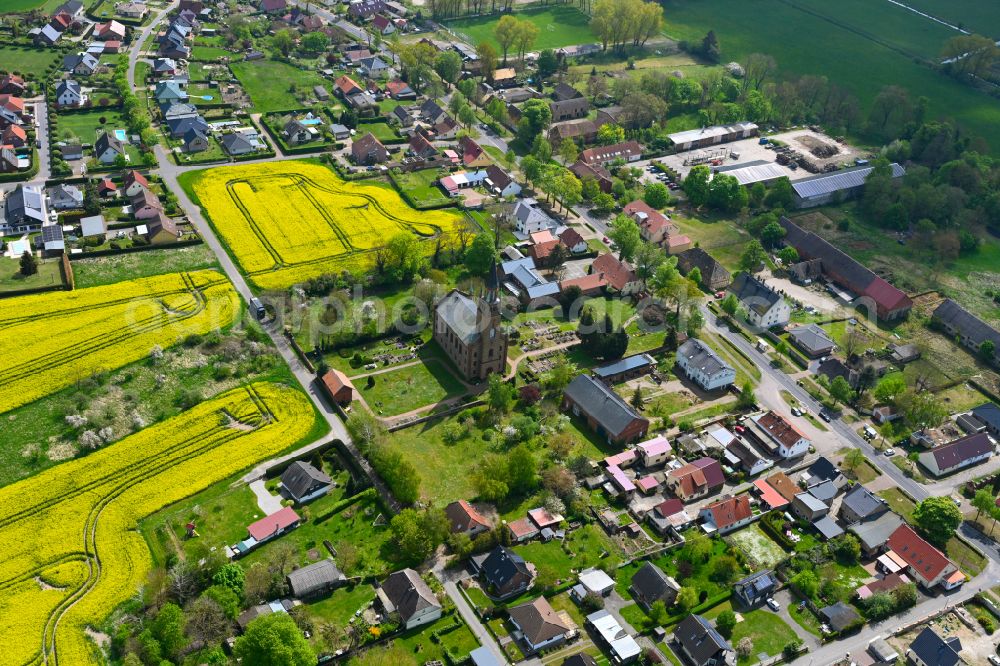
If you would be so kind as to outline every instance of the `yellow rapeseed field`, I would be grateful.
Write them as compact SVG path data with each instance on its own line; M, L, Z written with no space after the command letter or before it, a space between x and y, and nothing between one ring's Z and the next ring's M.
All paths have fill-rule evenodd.
M220 167L200 172L193 182L193 190L211 221L230 249L245 274L261 289L284 288L323 273L333 272L365 264L366 256L393 236L405 232L428 240L453 233L465 221L456 210L416 211L408 206L395 190L383 183L343 180L327 166L307 161L277 161L250 165Z
M0 413L59 390L95 373L120 367L149 355L154 346L169 347L188 335L206 333L234 322L239 306L238 295L225 277L215 270L157 276L68 292L52 292L5 299L0 315Z
M0 662L7 664L47 663L80 666L102 662L84 631L98 626L117 605L134 595L153 566L148 549L137 529L137 521L164 507L193 494L283 450L308 434L314 420L313 408L302 392L280 384L260 383L236 389L98 451L0 489L0 540L4 545L0 573Z

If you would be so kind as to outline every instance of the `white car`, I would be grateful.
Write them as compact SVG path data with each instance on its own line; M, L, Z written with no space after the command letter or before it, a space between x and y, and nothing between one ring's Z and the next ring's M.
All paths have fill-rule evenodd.
M884 451L884 455L887 457L891 457L895 455L896 452L895 452L893 448L889 448Z
M767 598L766 603L770 609L776 612L780 610L780 604L773 598Z
M790 410L792 415L797 417L801 417L803 414L802 410L796 407L794 407Z
M989 655L987 659L988 659L989 663L994 666L1000 666L1000 658L996 655Z

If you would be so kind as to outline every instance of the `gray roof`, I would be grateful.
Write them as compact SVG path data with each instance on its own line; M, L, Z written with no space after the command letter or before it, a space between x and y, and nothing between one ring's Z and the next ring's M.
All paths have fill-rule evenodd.
M889 511L873 521L858 523L849 527L849 531L855 534L866 550L874 550L886 543L890 535L903 523L902 518L893 512Z
M838 488L833 481L828 480L810 487L808 493L828 506L832 503L838 492Z
M699 247L693 247L678 254L678 267L686 274L693 268L697 267L701 273L703 282L709 283L717 279L730 280L730 274L728 270L705 250Z
M699 615L693 614L688 616L678 624L675 630L675 636L688 654L693 660L695 666L704 666L721 651L732 652L732 647L705 618Z
M164 119L168 120L174 118L178 118L186 116L193 116L198 115L197 107L193 104L181 102L175 102L170 104L163 113Z
M514 216L523 224L528 221L538 221L547 224L552 220L545 212L538 208L538 202L533 198L524 198L519 200L514 210Z
M640 368L655 365L655 359L648 354L644 353L623 358L613 363L599 367L594 370L594 374L602 378L618 374Z
M829 336L822 328L815 324L808 324L810 325L796 327L789 330L789 335L797 345L811 352L818 352L831 349L834 345L833 341Z
M613 436L617 436L634 421L641 418L639 414L619 396L613 391L601 382L588 375L578 375L566 388L564 394L568 397L599 424L606 431Z
M524 558L504 546L497 546L483 559L480 568L482 575L487 582L498 589L502 589L514 578L519 575L531 577L531 573Z
M73 94L78 97L82 95L82 88L78 81L70 79L65 79L57 86L56 93L57 97L62 96L62 94L68 90Z
M301 568L289 573L287 577L293 596L300 598L332 587L339 581L345 578L331 559L324 559Z
M793 191L801 198L821 197L839 191L863 186L870 173L875 169L871 166L859 166L828 174L821 174L796 181L792 183ZM891 163L892 177L897 178L905 175L905 169L897 163Z
M455 289L445 296L436 306L436 312L440 320L444 322L458 338L467 344L477 340L481 334L479 323L479 307L474 299L465 293Z
M80 203L82 203L84 198L83 192L76 185L60 184L50 189L50 198L54 200L70 201Z
M844 530L832 519L827 514L813 522L813 527L817 529L826 540L832 539L844 534Z
M858 484L847 493L842 501L842 507L848 507L863 520L873 516L877 516L886 511L888 507L886 501L874 494L862 485Z
M6 221L12 225L20 223L26 220L32 220L40 224L44 222L45 218L43 212L44 205L41 187L20 184L6 197L5 210Z
M647 562L632 576L631 585L634 591L645 604L651 605L657 601L663 601L667 603L672 603L680 589L678 583L672 578L667 575L657 566L651 562Z
M418 612L429 607L441 607L431 588L421 578L417 572L408 568L391 574L381 584L381 589L405 622Z
M936 462L939 470L947 470L961 465L971 459L993 452L995 448L987 432L980 432L965 436L949 444L938 447L929 452L922 453L921 458L932 455Z
M309 493L310 489L320 485L330 485L332 481L328 475L306 462L296 461L291 464L284 472L281 477L282 486L296 499L300 498Z
M951 299L946 299L933 312L932 318L945 322L959 331L963 337L969 337L977 347L987 340L991 340L997 348L996 353L1000 353L1000 332L995 329L979 318L967 311L960 305Z
M732 584L744 598L750 601L754 601L763 595L770 595L778 586L778 582L772 570L764 570L750 575Z
M959 653L962 648L960 640L956 635L947 640L943 639L930 627L926 627L908 647L923 663L938 666L954 666L962 661Z
M849 605L843 602L838 602L829 606L820 609L820 613L827 619L830 626L834 631L840 631L846 628L861 618L855 609Z
M740 272L736 277L729 288L736 296L743 305L759 314L764 314L775 304L782 300L782 296L765 284L762 280L747 272Z
M995 431L1000 429L1000 406L992 402L988 402L974 408L971 413L989 428Z
M712 376L726 370L733 369L725 362L709 347L697 338L689 338L679 348L677 353L687 359L688 365L698 368L707 375Z
M124 155L125 153L125 148L121 141L112 135L104 131L98 138L95 143L94 151L95 155L100 155L107 151L110 147L114 152Z
M241 134L235 132L222 135L220 140L227 152L231 154L237 154L247 152L251 152L253 148L252 144Z
M795 499L797 499L811 511L826 511L829 507L824 502L807 492L796 494Z

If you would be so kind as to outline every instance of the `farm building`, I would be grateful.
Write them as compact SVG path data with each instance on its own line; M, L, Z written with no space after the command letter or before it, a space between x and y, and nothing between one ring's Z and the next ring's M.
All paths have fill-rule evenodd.
M668 137L677 151L684 151L701 148L756 136L758 132L758 126L754 123L744 121L730 125L705 127L698 129L679 132L671 134Z
M934 311L932 317L934 323L944 329L950 337L956 337L960 340L961 344L974 353L978 353L985 342L993 342L993 362L1000 365L1000 332L979 318L969 312L960 305L951 299L945 299Z
M581 416L586 420L590 428L600 436L615 444L622 444L634 441L644 436L650 426L648 419L642 417L618 395L604 384L588 375L578 375L566 388L563 399L563 410L570 409L574 415Z
M995 447L988 433L980 432L963 437L949 444L919 454L919 462L936 477L942 476L987 460L993 455Z
M698 246L682 251L678 256L678 269L686 276L693 268L698 268L701 275L701 285L711 291L719 291L727 288L731 282L731 276L728 270L707 252Z
M781 178L787 177L788 173L784 168L772 162L756 161L750 163L712 169L715 174L723 174L734 177L741 186L750 186L759 182L767 185Z
M643 353L620 359L613 363L598 367L594 371L595 376L607 383L614 384L630 380L648 373L656 368L656 360L648 354Z
M820 174L802 179L792 183L793 193L793 205L797 208L809 208L824 205L847 198L859 195L863 188L867 178L875 168L870 166L858 166L827 174ZM891 166L893 178L901 178L905 173L905 169L901 165L894 163Z

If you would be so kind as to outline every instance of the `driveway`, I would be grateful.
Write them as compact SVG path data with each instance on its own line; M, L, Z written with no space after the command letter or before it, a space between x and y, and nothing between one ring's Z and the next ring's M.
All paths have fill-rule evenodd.
M452 581L444 582L444 588L449 597L454 603L459 614L472 631L481 645L488 648L495 658L502 664L507 664L508 662L504 653L496 643L491 635L481 622L458 588L456 583Z
M261 477L249 484L249 487L256 497L258 505L265 515L270 515L277 512L282 508L281 497L271 494L266 488L264 479Z

